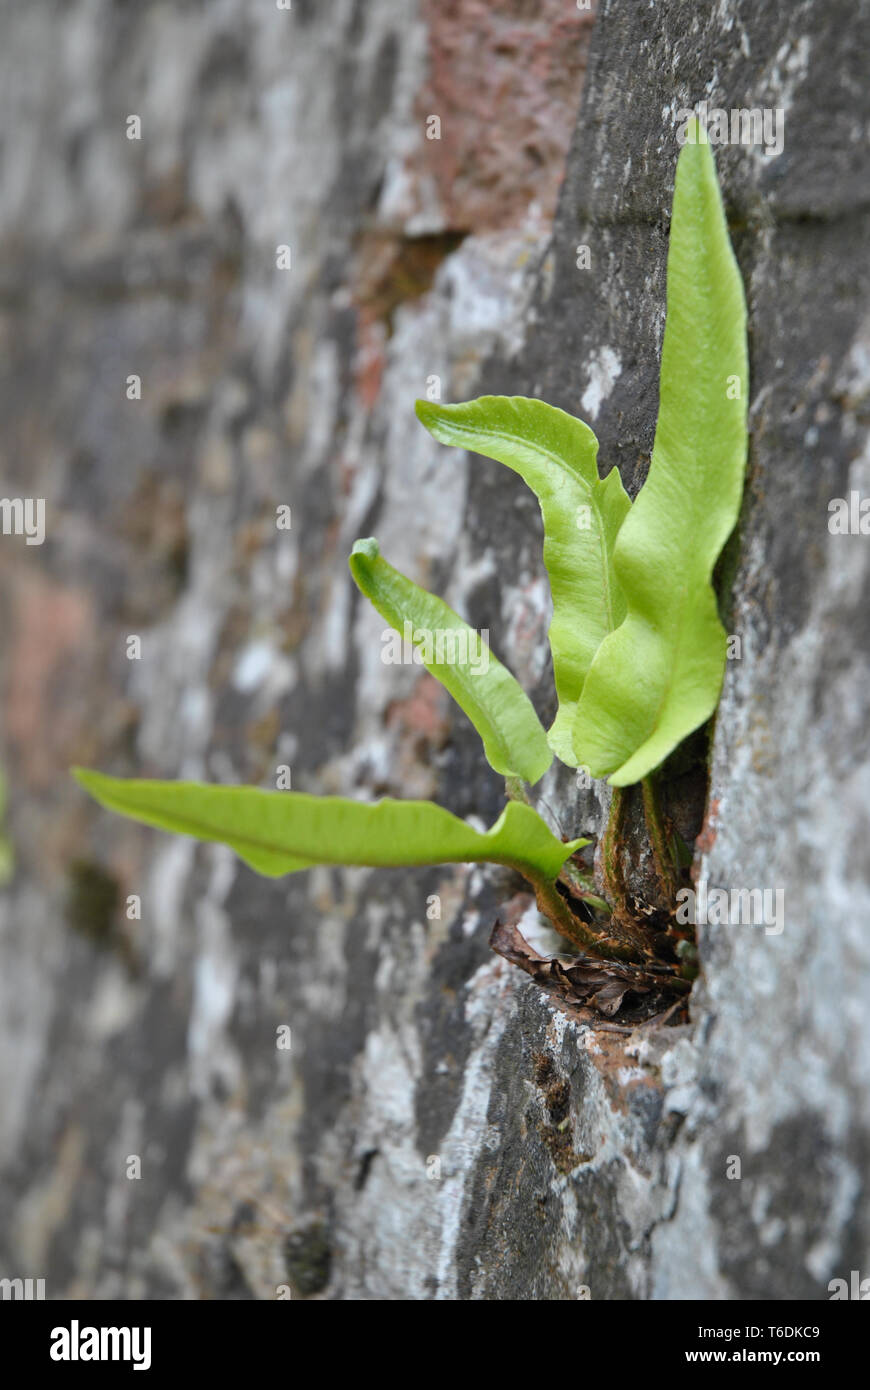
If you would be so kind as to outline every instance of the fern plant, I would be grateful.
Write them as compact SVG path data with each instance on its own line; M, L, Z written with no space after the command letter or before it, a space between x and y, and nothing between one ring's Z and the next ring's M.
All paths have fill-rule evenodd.
M626 989L685 992L690 971L673 956L663 960L650 932L626 910L614 861L622 788L641 781L653 849L664 880L673 870L672 851L657 809L654 773L671 752L716 710L724 674L727 643L712 582L713 568L737 519L745 472L747 369L745 304L706 134L697 123L678 157L667 268L667 311L661 363L659 413L648 477L632 504L615 469L600 478L595 434L582 421L537 399L486 396L457 406L417 401L417 416L437 440L501 462L519 474L539 499L544 525L544 558L554 602L549 635L559 709L547 732L515 678L492 656L481 664L477 635L444 603L390 566L373 538L356 541L349 563L356 585L392 627L412 634L424 666L446 687L479 732L488 763L505 778L509 802L492 829L482 834L433 803L385 799L375 804L287 791L118 778L75 768L78 781L105 807L155 827L229 845L255 871L275 877L320 864L395 866L477 861L513 866L531 885L541 910L593 968L616 973ZM603 886L595 884L581 857L587 839L559 840L529 802L527 791L548 769L554 757L609 781L615 792L603 847ZM432 633L451 640L433 644Z

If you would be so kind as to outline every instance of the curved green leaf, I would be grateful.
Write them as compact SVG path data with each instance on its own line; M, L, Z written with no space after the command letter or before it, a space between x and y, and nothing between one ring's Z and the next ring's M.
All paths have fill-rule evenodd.
M568 857L589 841L560 842L531 806L511 801L490 831L480 832L431 802L384 800L372 804L345 799L246 787L214 786L188 782L120 779L74 767L75 778L102 806L146 824L206 841L228 844L253 870L268 876L279 876L320 864L403 866L456 862L491 862L513 866L533 880L553 880Z
M553 761L546 735L529 699L511 673L494 658L481 637L439 598L413 583L384 560L375 539L356 540L349 562L354 581L384 619L416 647L427 670L444 685L480 733L488 762L499 774L518 776L531 783L537 782Z
M695 126L696 143L685 144L678 158L667 270L667 314L662 354L659 415L649 475L619 533L614 556L615 571L629 605L625 623L603 641L592 663L578 706L574 730L574 752L596 777L608 774L613 785L625 786L646 776L692 731L710 716L718 702L726 661L726 635L719 620L711 576L716 561L736 521L742 493L747 445L746 410L748 383L745 304L739 271L731 249L711 149Z
M548 737L551 749L568 765L577 766L571 734L576 708L589 668L600 643L625 618L625 603L613 571L612 556L616 537L631 504L615 468L602 482L597 472L597 439L582 421L542 401L533 398L487 396L464 404L444 405L418 400L415 413L437 440L496 459L517 472L537 495L544 522L544 556L554 604L549 634L559 708Z

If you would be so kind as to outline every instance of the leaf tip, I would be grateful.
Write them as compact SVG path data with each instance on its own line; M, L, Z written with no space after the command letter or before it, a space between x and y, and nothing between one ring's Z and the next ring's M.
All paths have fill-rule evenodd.
M420 423L437 438L439 437L436 432L439 426L443 426L445 422L450 420L450 413L453 408L442 403L418 398L415 402L415 412ZM446 442L442 440L438 442Z
M567 857L569 858L580 850L590 845L593 842L588 838L583 837L570 841L564 842L564 847L567 852Z
M351 553L351 558L360 554L371 561L379 557L380 551L378 541L373 537L359 538L354 542Z
M101 805L107 805L105 798L107 793L116 779L92 769L76 766L70 767L70 773L73 778L85 792Z

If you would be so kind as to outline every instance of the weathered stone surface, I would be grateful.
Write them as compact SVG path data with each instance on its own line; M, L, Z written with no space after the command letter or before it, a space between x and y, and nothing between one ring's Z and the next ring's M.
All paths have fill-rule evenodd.
M48 498L46 545L0 536L4 762L11 784L17 875L0 901L0 1274L46 1276L53 1297L270 1298L288 1282L296 1296L359 1299L634 1298L826 1298L828 1279L870 1266L866 1175L870 1134L867 537L829 535L827 501L868 487L867 61L856 39L867 4L601 4L577 118L590 21L570 5L393 6L385 1L275 7L45 2L0 23L4 151L0 492ZM580 1028L486 947L491 921L513 886L484 870L316 871L274 884L254 877L227 852L147 833L86 806L65 770L75 760L118 772L270 783L285 762L298 789L435 796L456 812L492 820L503 798L469 728L426 674L381 663L380 621L358 602L344 560L355 535L376 533L391 560L461 608L550 713L546 593L536 503L505 470L434 447L413 418L412 401L438 375L445 399L491 390L536 394L588 418L632 491L642 483L653 437L677 111L705 97L717 105L783 108L784 152L720 148L717 161L751 312L752 443L745 509L721 574L727 625L742 637L708 749L703 736L669 772L666 793L686 835L702 829L695 870L713 885L785 889L785 929L706 927L690 1026L617 1032ZM548 773L541 796L568 833L597 828L607 796ZM425 140L428 114L441 114L443 142ZM127 115L142 116L142 141L125 139ZM292 505L292 531L274 528L279 504ZM126 660L127 635L142 636L142 661ZM142 921L124 916L127 894L141 895ZM142 376L142 401L125 399L129 374ZM292 248L292 271L276 269L277 246ZM142 1179L126 1178L129 1154L142 1155Z

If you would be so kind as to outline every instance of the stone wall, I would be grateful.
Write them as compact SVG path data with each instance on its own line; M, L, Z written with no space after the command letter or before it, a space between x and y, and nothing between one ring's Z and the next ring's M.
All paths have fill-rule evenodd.
M46 497L45 545L0 536L2 735L16 873L0 900L0 1273L47 1278L50 1298L272 1298L286 1284L296 1297L422 1299L731 1298L827 1298L828 1279L870 1266L866 1176L870 1135L868 538L828 533L828 500L868 489L867 57L856 40L866 3L604 3L595 19L566 0L338 0L330 5L36 0L0 26L1 494ZM355 536L377 534L388 558L480 625L549 717L548 598L536 502L505 469L436 447L415 420L412 401L438 376L445 400L493 391L538 395L587 418L633 493L646 473L655 420L677 111L706 97L713 106L781 108L784 149L721 147L716 156L750 312L752 442L744 510L720 577L727 626L742 639L713 729L669 775L668 797L698 841L695 872L713 884L785 888L785 929L706 928L689 1026L612 1033L579 1024L486 947L506 883L489 870L315 871L277 882L256 878L229 853L119 822L85 801L66 768L275 784L275 767L290 765L295 790L426 797L490 823L503 799L472 730L425 672L381 663L380 620L359 601L345 562ZM547 813L571 834L597 829L608 795L552 771L540 788ZM280 504L292 507L292 530L275 529Z

